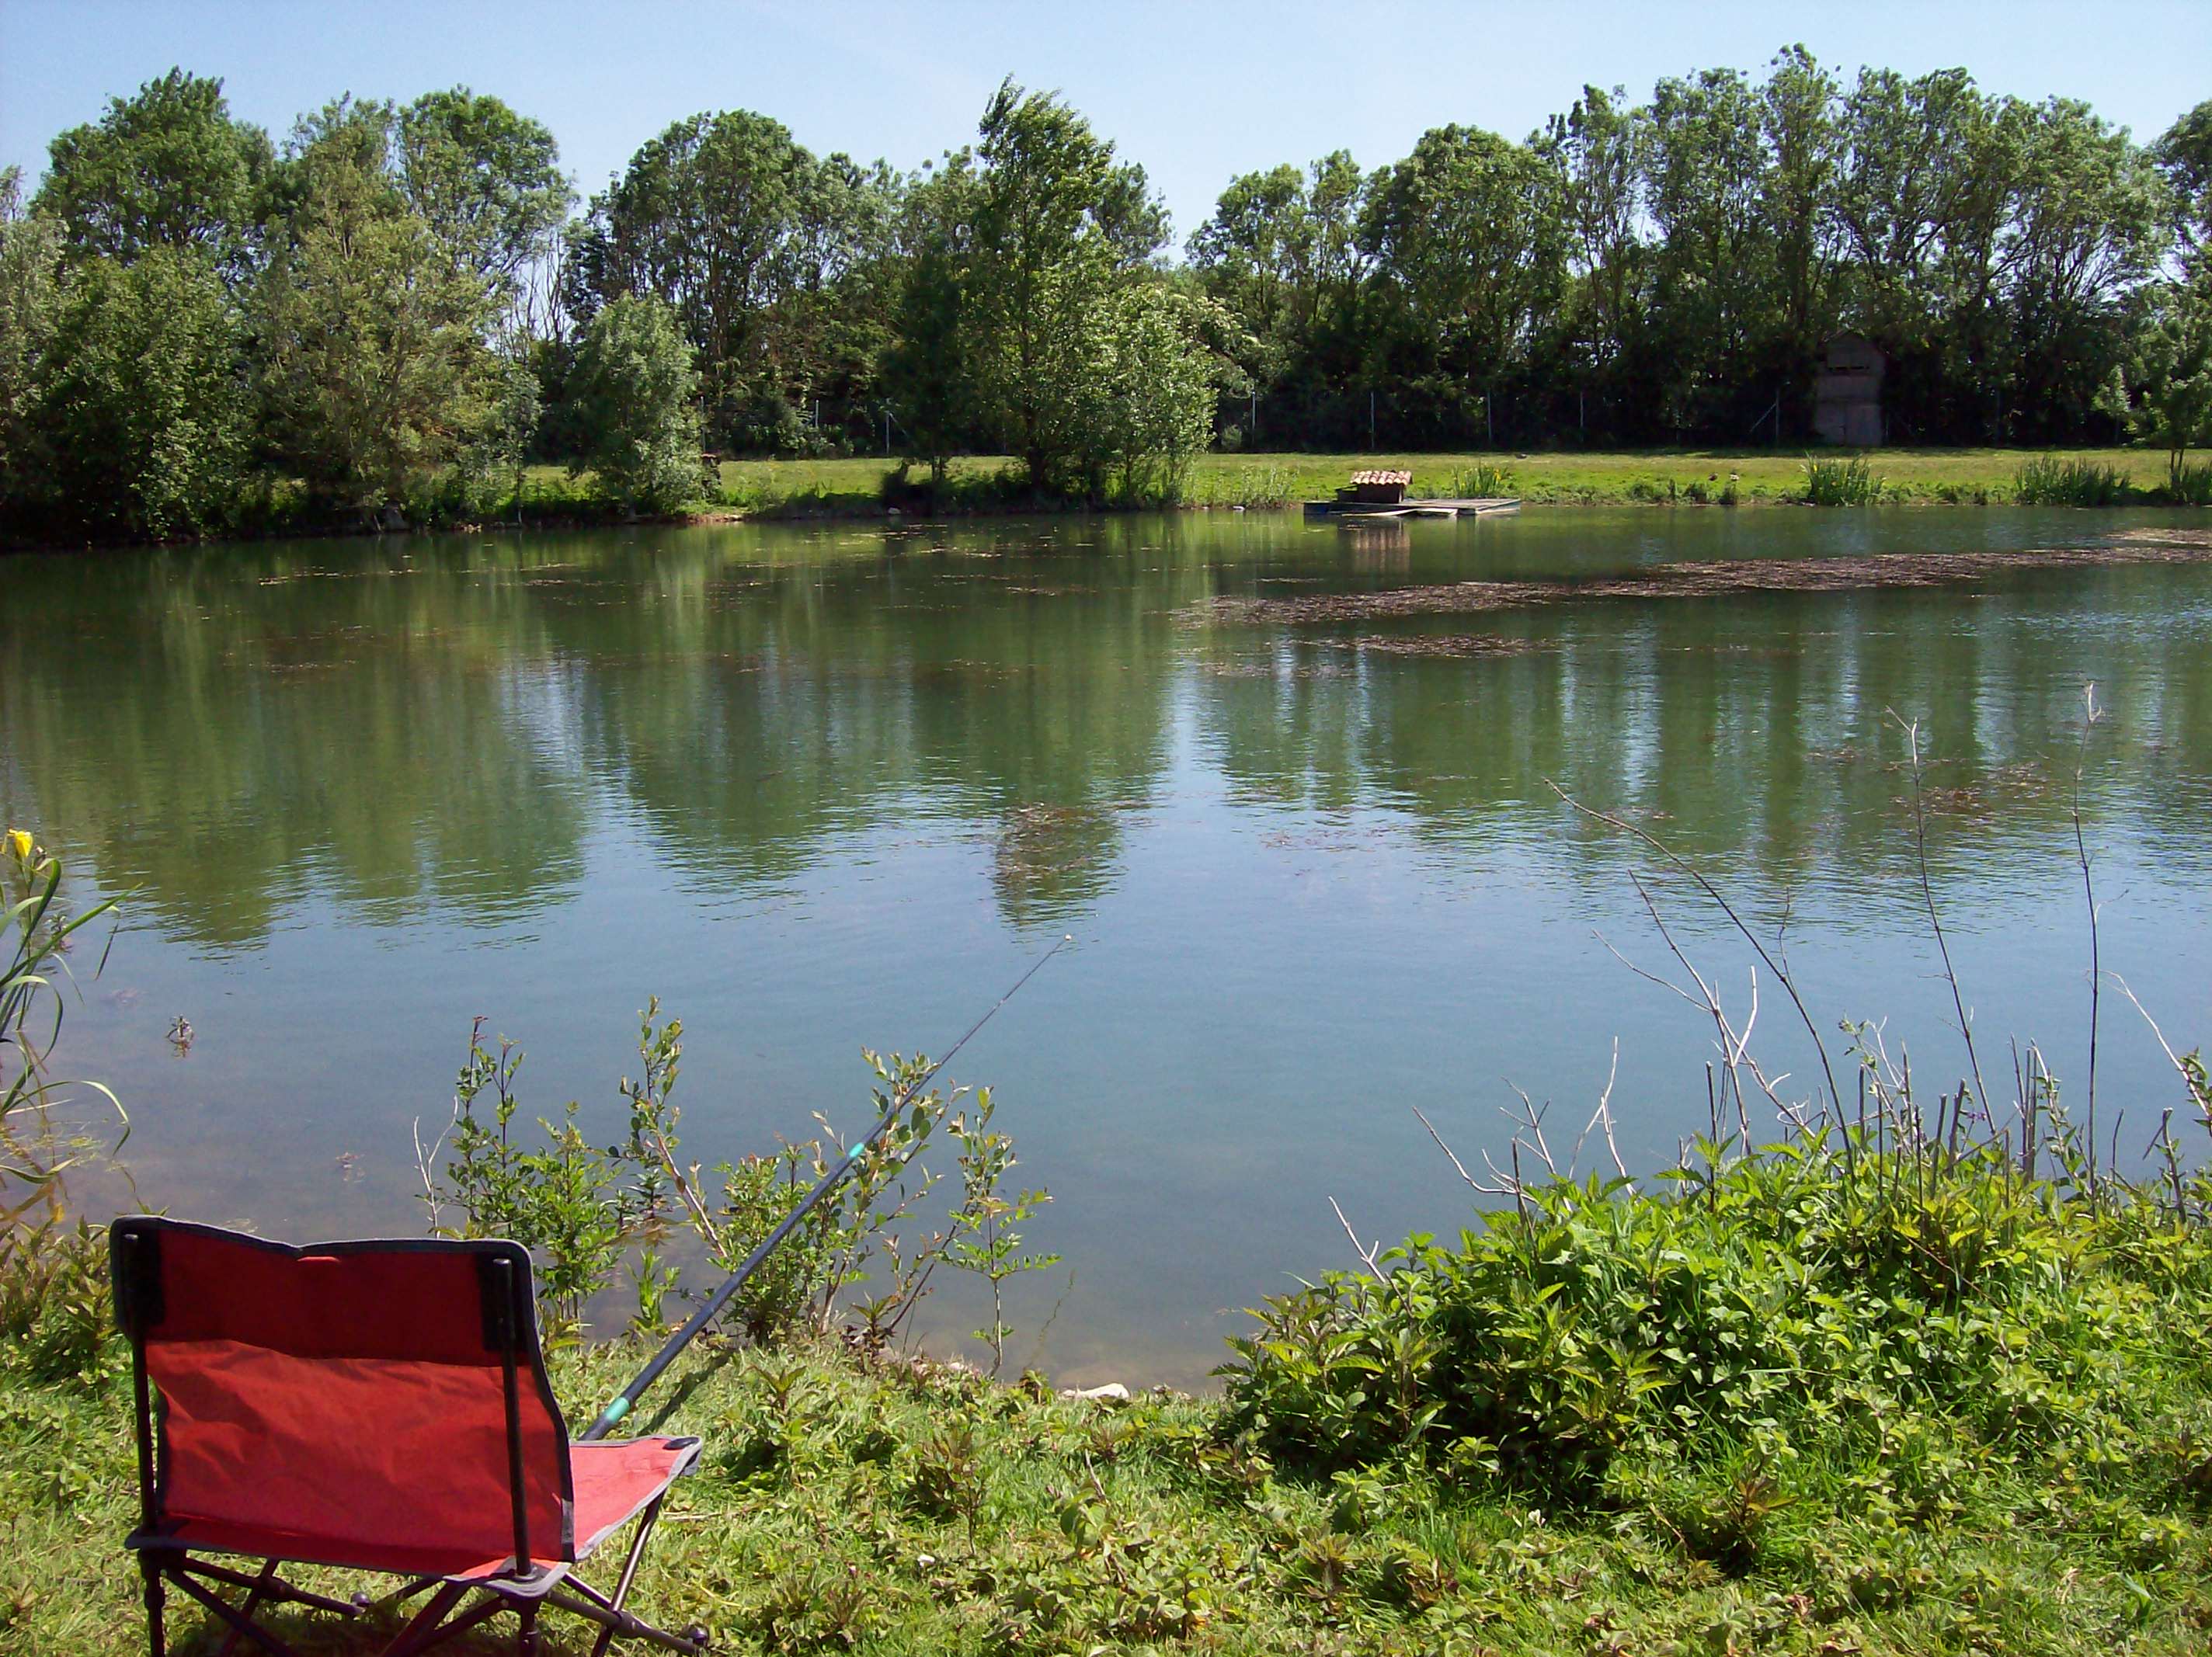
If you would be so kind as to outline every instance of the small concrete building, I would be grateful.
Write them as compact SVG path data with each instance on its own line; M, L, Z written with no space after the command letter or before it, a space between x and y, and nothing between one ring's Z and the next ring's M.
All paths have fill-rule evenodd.
M1878 446L1885 438L1881 392L1887 356L1873 342L1856 333L1843 333L1828 341L1824 367L1815 375L1814 430L1818 438L1831 443L1852 446Z

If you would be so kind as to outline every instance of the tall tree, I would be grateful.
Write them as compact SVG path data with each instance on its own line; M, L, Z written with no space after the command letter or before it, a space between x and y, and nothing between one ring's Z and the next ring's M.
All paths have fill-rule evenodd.
M1553 117L1536 150L1556 172L1555 197L1563 222L1568 270L1574 285L1567 306L1570 331L1581 361L1575 366L1605 377L1640 328L1646 258L1638 228L1641 213L1642 112L1627 104L1626 91L1587 86L1565 116Z
M432 233L460 264L492 288L503 291L515 284L525 265L544 256L574 198L552 134L542 123L520 115L499 99L457 88L425 94L398 111L394 125L398 177L407 200Z
M35 205L59 222L66 245L77 256L130 260L149 247L202 248L230 264L242 259L259 212L258 194L273 153L265 132L230 116L221 81L195 76L174 68L128 100L114 98L100 122L63 131L50 146L48 171Z
M153 246L129 262L104 257L86 262L75 271L61 299L37 392L37 419L45 440L52 519L58 529L103 537L161 539L216 532L233 520L247 492L252 422L237 307L208 250Z
M865 168L844 155L831 155L801 175L794 200L786 286L765 315L766 348L785 398L800 406L823 397L846 405L873 392L890 333L897 288L896 246L903 184L882 161Z
M454 257L408 201L390 163L388 108L340 103L303 123L291 164L296 203L285 218L256 296L255 320L261 343L260 389L279 452L313 486L364 512L392 507L476 443L495 416L499 379L485 335L494 304L483 280Z
M2045 440L2075 430L2094 407L2124 346L2125 299L2157 266L2160 228L2169 221L2163 184L2143 151L2079 101L2054 99L2036 108L2027 123L2019 180L2003 249L2014 330L2016 432Z
M1234 178L1218 197L1214 214L1191 238L1187 249L1191 265L1202 273L1207 291L1237 315L1273 359L1289 349L1313 263L1316 230L1307 196L1305 175L1295 167L1284 165Z
M1115 161L1112 144L1097 137L1084 118L1050 94L1028 93L1008 79L994 94L980 124L968 309L975 329L974 379L980 417L1025 465L1032 488L1048 489L1071 464L1085 470L1093 424L1084 413L1095 361L1092 317L1165 239L1166 215L1150 193L1141 168Z
M1800 45L1778 54L1759 96L1762 130L1769 158L1761 192L1773 263L1773 311L1765 367L1787 393L1795 393L1802 410L1802 429L1808 428L1811 382L1826 341L1834 330L1833 278L1840 249L1838 229L1832 209L1841 145L1835 106L1839 88L1834 78Z
M973 195L975 185L971 156L964 150L951 155L905 191L901 212L901 260L894 316L895 339L884 360L884 385L908 459L929 465L933 487L942 487L949 458L975 438L975 421L969 353L971 326L968 304L973 252Z
M2198 252L2212 246L2212 100L2206 100L2181 117L2154 145L2151 155L2173 191L2176 222L2185 246Z
M62 238L52 220L24 212L19 168L0 169L0 520L23 516L46 485L46 444L33 409L35 391L54 326Z
M1767 161L1762 139L1763 112L1758 92L1739 70L1717 69L1689 79L1663 78L1655 89L1645 131L1647 204L1660 238L1655 264L1654 310L1671 360L1663 419L1677 428L1701 426L1721 417L1724 405L1761 401L1741 372L1764 331L1774 264L1771 222L1765 199Z
M1947 252L1957 243L1974 191L1975 136L1989 119L1984 102L1964 70L1939 70L1911 81L1890 70L1864 69L1839 104L1841 157L1829 209L1843 235L1845 252L1853 263L1868 322L1887 343L1924 339L1938 320L1942 295L1936 273Z
M1108 472L1124 501L1152 505L1180 498L1191 462L1209 441L1220 368L1204 337L1218 321L1205 313L1210 303L1158 282L1140 281L1124 285L1091 319L1093 337L1087 355L1092 362L1082 456L1090 495L1103 495Z
M701 438L691 351L673 309L652 295L621 295L598 311L579 333L573 385L586 445L576 468L591 468L617 500L630 508L669 512L698 497L702 489Z
M2190 450L2212 447L2212 270L2197 270L2186 278L2159 284L2150 295L2130 343L2126 367L2116 371L2106 394L2106 409L2125 422L2136 439L2166 449L2169 459L2168 492L2177 504L2208 504L2204 483L2193 485L2186 458Z
M766 313L789 290L790 252L801 196L812 180L815 161L779 122L748 111L696 115L669 127L636 152L622 178L595 200L572 250L570 307L583 317L622 294L651 294L674 308L695 350L714 425L726 435L756 434L781 418L763 405L780 400L780 377L769 355Z
M1364 281L1372 259L1358 236L1367 181L1348 152L1336 151L1311 163L1304 173L1287 166L1233 179L1218 198L1214 214L1190 240L1188 253L1202 289L1234 319L1239 367L1255 391L1266 394L1270 411L1260 419L1310 439L1330 406L1342 399L1366 362L1359 313Z
M1401 373L1421 383L1439 405L1479 407L1504 374L1525 367L1539 335L1554 319L1564 281L1565 244L1559 228L1556 176L1531 149L1480 130L1449 126L1424 133L1409 158L1386 171L1368 189L1361 243L1376 260L1375 276L1396 330L1382 344Z

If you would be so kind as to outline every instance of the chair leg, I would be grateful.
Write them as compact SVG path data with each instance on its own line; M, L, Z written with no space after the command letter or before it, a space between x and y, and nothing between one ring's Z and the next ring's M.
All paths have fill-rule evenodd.
M593 1593L587 1599L556 1588L547 1594L547 1602L591 1621L616 1637L646 1642L668 1650L696 1654L710 1650L711 1642L708 1630L696 1624L678 1634L646 1623L629 1611L611 1609L605 1596ZM604 1642L595 1651L605 1649Z
M617 1613L624 1610L625 1602L645 1550L650 1541L665 1496L655 1496L641 1514L635 1527L630 1545L616 1587L608 1600L608 1609ZM611 1623L604 1628L592 1648L591 1657L605 1657L617 1633L617 1628Z
M423 1648L424 1637L441 1624L450 1611L466 1596L468 1589L461 1584L441 1583L439 1589L386 1647L380 1657L403 1657Z
M258 1611L264 1597L270 1593L272 1585L277 1582L277 1561L272 1558L264 1563L264 1569L257 1578L241 1609L241 1615L250 1621ZM231 1657L242 1636L235 1627L229 1630L216 1657Z
M184 1573L179 1571L173 1579L178 1588L256 1645L270 1657L298 1657L292 1648L265 1629L245 1618L237 1609Z
M165 1589L161 1568L151 1552L141 1552L139 1560L143 1581L143 1600L147 1620L150 1657L166 1657L164 1617Z
M520 1601L515 1607L519 1623L516 1648L518 1657L537 1657L538 1644L536 1624L539 1607L536 1600Z

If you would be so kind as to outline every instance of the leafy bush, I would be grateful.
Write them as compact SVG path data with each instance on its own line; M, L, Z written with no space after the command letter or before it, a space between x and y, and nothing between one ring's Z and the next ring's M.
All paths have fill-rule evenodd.
M2083 507L2105 507L2124 504L2135 493L2124 473L2117 467L2080 459L2061 459L2045 455L2031 458L2015 476L2014 498L2022 504Z
M514 1135L520 1050L506 1040L489 1050L477 1020L457 1082L453 1120L434 1144L416 1150L434 1233L514 1238L534 1252L542 1316L556 1345L578 1338L587 1304L610 1289L626 1263L637 1298L632 1328L649 1335L663 1330L665 1302L683 1283L659 1253L678 1227L689 1231L717 1278L734 1273L848 1150L822 1117L823 1136L718 1166L712 1191L698 1164L681 1162L676 1089L682 1052L680 1020L660 1021L657 998L640 1016L640 1078L618 1084L629 1120L625 1141L602 1150L585 1138L573 1101L557 1121L540 1118L541 1143L526 1150ZM854 1172L797 1225L733 1298L727 1320L755 1342L828 1332L841 1313L857 1320L851 1335L862 1348L879 1352L902 1332L939 1266L980 1277L992 1293L993 1323L975 1333L1001 1362L1006 1333L1000 1293L1007 1278L1055 1264L1057 1256L1024 1254L1020 1228L1049 1199L1047 1193L1003 1189L1016 1161L1011 1139L989 1128L995 1106L988 1088L956 1112L969 1089L924 1090L929 1061L870 1053L875 1120L902 1101L898 1118L861 1153ZM957 1144L961 1192L944 1221L916 1240L900 1232L940 1181L916 1159L940 1129ZM880 1272L879 1292L848 1304L842 1297Z
M702 475L701 423L694 403L698 385L691 353L673 310L654 297L626 295L612 300L592 317L578 340L569 390L586 446L574 470L592 470L608 493L625 505L649 512L670 512L701 497L707 483Z
M0 1237L0 1342L15 1345L24 1375L37 1384L94 1383L112 1371L113 1308L109 1287L106 1229L79 1219L73 1223L46 1216L31 1225L10 1225Z
M533 1253L536 1284L550 1344L558 1345L576 1338L586 1302L611 1282L629 1240L623 1197L611 1159L586 1141L577 1123L578 1104L569 1102L558 1125L539 1118L544 1146L526 1151L515 1144L511 1125L518 1107L514 1082L524 1056L514 1044L501 1039L495 1054L485 1047L478 1018L457 1082L453 1117L441 1145L450 1142L452 1159L438 1180L425 1174L434 1231L455 1237L507 1237ZM493 1091L488 1113L479 1116L477 1102L488 1086ZM455 1223L443 1223L448 1205L459 1211Z
M1330 1272L1309 1289L1267 1302L1224 1371L1233 1417L1279 1461L1322 1471L1409 1456L1435 1467L1491 1456L1509 1481L1594 1498L1622 1451L1707 1461L1717 1446L1752 1447L1777 1438L1842 1446L1871 1421L1905 1416L1949 1422L1982 1449L2058 1437L2092 1445L2095 1423L2134 1416L2138 1406L2094 1354L2155 1366L2212 1317L2212 1183L2202 1173L2176 1186L2173 1201L2107 1183L2094 1205L2067 1173L2057 1182L2027 1177L1996 1144L1953 1156L1940 1142L1851 1145L1799 1139L1755 1156L1672 1170L1673 1196L1626 1196L1621 1181L1549 1184L1444 1247L1423 1235L1378 1259L1381 1273Z

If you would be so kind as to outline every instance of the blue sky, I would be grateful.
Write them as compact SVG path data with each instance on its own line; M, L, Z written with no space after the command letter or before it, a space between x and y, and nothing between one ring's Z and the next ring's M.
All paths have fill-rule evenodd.
M1063 92L1149 173L1172 208L1178 240L1204 220L1221 185L1236 173L1348 148L1368 167L1398 158L1425 128L1455 120L1522 137L1589 82L1644 94L1657 76L1723 64L1758 72L1779 46L1799 40L1847 75L1865 62L1911 72L1962 64L1991 91L2078 97L2148 139L2212 90L2212 0L2106 0L2106 3L1708 3L1384 4L1022 3L657 3L616 4L235 0L0 0L0 161L39 172L49 138L174 64L224 78L234 112L282 133L295 114L340 93L401 99L457 82L495 94L550 125L582 192L601 187L640 143L673 120L702 109L746 106L781 118L806 146L909 167L967 140L986 98L1002 76Z

